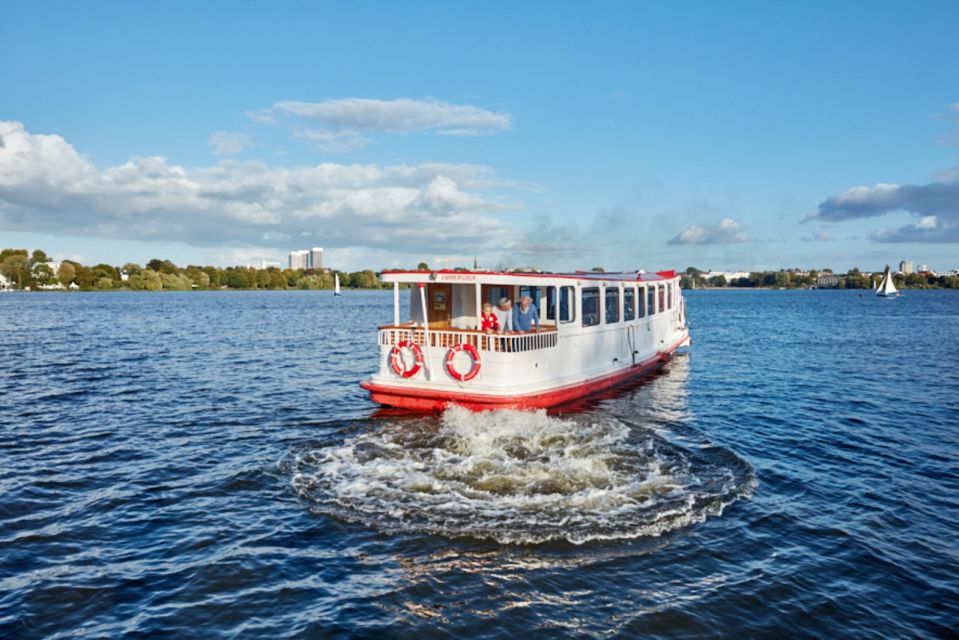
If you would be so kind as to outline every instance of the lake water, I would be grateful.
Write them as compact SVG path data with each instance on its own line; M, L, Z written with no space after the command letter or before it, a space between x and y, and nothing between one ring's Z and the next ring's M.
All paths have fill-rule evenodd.
M687 293L693 347L657 374L616 393L558 413L449 411L439 416L400 415L376 409L357 385L375 366L375 327L392 319L390 292L280 292L0 294L0 636L7 638L90 636L381 636L514 637L520 635L695 637L707 635L823 637L942 636L959 634L959 300L957 292L911 292L891 302L844 291L710 291Z

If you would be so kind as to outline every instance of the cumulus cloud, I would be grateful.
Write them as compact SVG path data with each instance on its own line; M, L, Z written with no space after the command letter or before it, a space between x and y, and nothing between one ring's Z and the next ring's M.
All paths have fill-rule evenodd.
M731 218L725 218L715 224L695 225L683 231L667 242L672 245L693 245L726 244L745 242L748 238L741 225Z
M882 229L873 234L873 239L882 242L923 242L940 243L959 242L959 171L955 168L940 174L941 180L922 185L902 185L881 183L872 187L858 186L831 197L820 204L815 212L807 216L805 220L818 220L830 222L876 217L895 211L907 211L917 219L914 223L894 230Z
M0 122L0 225L2 229L142 240L178 241L202 247L250 247L286 249L306 238L329 247L357 247L389 254L433 253L441 248L455 253L493 252L515 240L516 230L495 215L510 205L470 187L490 180L493 172L489 167L433 163L416 165L332 164L275 168L258 162L223 161L208 168L186 169L160 157L137 157L117 166L98 168L60 136L31 134L20 122Z
M473 136L493 134L511 128L512 120L509 115L495 112L471 105L453 104L437 100L394 99L390 100L347 98L320 102L280 101L265 109L248 112L248 116L257 123L288 125L294 137L324 151L346 151L361 147L370 142L369 134L378 133L399 134L421 132L431 132L443 135Z
M217 155L234 155L240 153L249 146L251 141L250 136L244 133L224 131L217 131L210 135L208 142L210 149Z

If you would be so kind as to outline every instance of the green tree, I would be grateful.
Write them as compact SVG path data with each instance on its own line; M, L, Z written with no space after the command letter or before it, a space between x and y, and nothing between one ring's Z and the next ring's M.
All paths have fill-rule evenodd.
M716 287L724 287L728 284L724 275L718 275L709 278L708 281L709 286Z
M170 274L175 274L179 273L179 269L171 261L158 259L155 258L149 261L147 265L150 270Z
M185 269L183 275L190 279L192 283L198 289L204 290L209 288L210 278L208 274L198 266L191 265Z
M8 257L12 255L16 255L29 256L27 249L3 249L0 253L0 265Z
M298 280L298 288L302 290L315 290L323 288L322 285L322 277L317 275L305 275Z
M30 261L25 252L19 253L8 254L0 264L0 272L12 281L16 282L18 288L23 288L25 276L29 281L30 271Z
M213 266L208 266L203 268L204 272L209 276L209 287L218 289L221 287L223 280L223 271Z
M283 273L277 269L271 268L269 271L269 285L271 289L287 289L287 281Z
M32 270L32 279L35 284L43 286L49 286L57 284L57 279L52 268L42 262L35 264Z
M75 263L68 261L63 261L60 266L58 277L61 284L65 287L67 287L74 282L76 275Z
M428 271L430 270L428 264L425 262L420 262L417 266L417 270L420 271Z
M116 282L120 281L119 271L111 265L100 263L93 267L94 276L98 280L101 278L109 278Z
M82 265L76 265L76 274L75 279L76 283L81 289L88 290L93 288L96 280L92 269Z
M178 274L160 273L158 274L164 290L184 291L192 289L192 281L184 275Z
M104 276L97 278L96 284L96 288L102 290L111 290L115 288L116 281L109 277Z
M253 276L247 269L239 268L228 268L225 273L224 283L227 287L235 289L247 289L253 287L255 284Z
M37 249L32 252L31 257L31 263L34 264L48 262L51 260L43 250Z
M372 288L377 288L378 280L375 273L371 270L363 270L365 271L351 273L349 277L350 281L352 287L369 289Z

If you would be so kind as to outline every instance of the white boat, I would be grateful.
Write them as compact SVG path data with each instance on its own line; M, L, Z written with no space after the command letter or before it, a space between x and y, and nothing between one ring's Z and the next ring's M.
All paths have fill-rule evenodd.
M690 343L679 279L674 271L655 273L606 273L580 272L565 274L448 271L385 271L382 281L393 284L393 323L378 330L379 360L378 372L360 385L370 392L372 400L384 405L419 410L441 410L453 403L474 409L550 407L589 395L662 366L680 348ZM483 303L507 298L515 303L527 295L539 311L540 325L537 331L503 333L479 331ZM401 285L409 285L409 319L400 320Z
M334 276L334 296L340 296L341 294L340 282L339 277L337 272Z
M876 295L879 297L899 297L900 293L894 285L891 270L887 267L883 278L876 291Z

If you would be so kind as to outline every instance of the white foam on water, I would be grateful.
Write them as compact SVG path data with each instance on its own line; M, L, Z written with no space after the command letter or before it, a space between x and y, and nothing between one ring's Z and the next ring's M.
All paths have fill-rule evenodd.
M292 487L319 511L389 532L419 532L453 537L472 536L507 543L536 543L558 539L573 542L657 535L720 513L725 506L752 487L752 469L730 453L713 462L707 455L677 447L651 431L632 428L611 417L589 414L561 418L548 416L545 411L494 411L477 413L454 406L437 419L379 422L337 444L310 448L292 456Z

